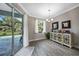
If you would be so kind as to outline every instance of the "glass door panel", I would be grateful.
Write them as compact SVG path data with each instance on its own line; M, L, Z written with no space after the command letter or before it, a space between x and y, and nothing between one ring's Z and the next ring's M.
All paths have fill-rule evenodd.
M23 30L22 26L23 22L22 24L23 18L23 17L20 13L15 10L14 11L14 18L13 23L14 21L14 27L13 25L14 29L14 53L15 53L20 49L22 48L23 44L23 36L22 33L23 35L22 31L23 33L22 28Z
M11 49L12 43L12 26L11 22L12 18L12 8L5 4L1 3L0 4L0 56L6 56L4 55L8 56L6 55L11 55L11 51L12 47Z

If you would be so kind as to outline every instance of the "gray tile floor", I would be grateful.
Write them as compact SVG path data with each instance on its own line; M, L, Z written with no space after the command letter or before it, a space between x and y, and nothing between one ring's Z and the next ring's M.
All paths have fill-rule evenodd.
M32 54L32 56L79 56L79 50L72 48L72 49L57 43L50 40L39 40L41 41L30 42L30 46L34 46L34 50Z
M27 46L29 47L25 47L19 50L14 56L31 56L33 52L34 48L34 47Z

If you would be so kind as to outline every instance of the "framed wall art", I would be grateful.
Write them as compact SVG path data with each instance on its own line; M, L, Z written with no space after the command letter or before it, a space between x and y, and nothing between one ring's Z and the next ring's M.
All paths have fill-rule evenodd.
M53 24L52 22L52 30L57 30L59 26L58 27L58 22L54 22Z
M62 29L66 29L71 28L71 21L69 20L67 21L63 21L62 24Z

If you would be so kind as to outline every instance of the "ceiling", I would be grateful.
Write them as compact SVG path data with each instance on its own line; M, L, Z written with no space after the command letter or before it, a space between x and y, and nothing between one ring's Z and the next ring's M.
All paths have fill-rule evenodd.
M50 9L50 16L53 17L54 17L72 8L77 6L79 4L77 3L22 3L22 6L27 10L28 14L34 17L43 18L44 19L48 18L49 14L48 9Z
M4 3L0 3L0 10L8 11L11 12L12 10L13 9Z

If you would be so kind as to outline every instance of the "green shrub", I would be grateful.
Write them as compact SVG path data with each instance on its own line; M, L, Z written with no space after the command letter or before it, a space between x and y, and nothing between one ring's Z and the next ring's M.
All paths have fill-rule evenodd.
M2 35L6 35L5 31Z
M48 32L46 33L45 34L46 39L50 39L50 32Z

